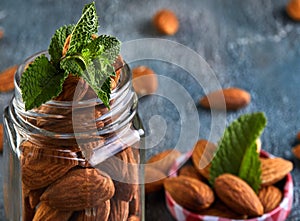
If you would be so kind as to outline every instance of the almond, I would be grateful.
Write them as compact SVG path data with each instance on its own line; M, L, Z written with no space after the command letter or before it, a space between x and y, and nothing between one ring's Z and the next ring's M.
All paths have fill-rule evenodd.
M29 203L32 209L33 209L38 205L40 201L40 197L43 193L45 189L46 188L41 188L43 189L32 190L28 193Z
M290 18L291 18L296 21L300 21L300 1L298 0L290 0L286 7L286 11Z
M282 199L283 195L281 191L276 187L272 185L271 186L263 187L259 192L258 196L264 208L264 213L267 213L271 211L277 207L280 203Z
M146 164L145 171L145 190L146 194L158 191L162 189L163 187L163 183L165 179L167 176L166 174L154 167L147 165Z
M82 211L75 212L70 219L70 220L75 221L97 221L99 220L103 221L107 221L110 213L110 200L106 200L108 201L101 202L99 206L95 208L89 208Z
M91 168L85 168L83 169L76 169L69 171L66 175L49 186L41 196L41 201L45 202L50 206L55 209L64 210L74 210L72 211L81 210L87 208L91 208L99 206L102 202L110 199L114 195L115 189L112 181L110 177L106 174L102 172L97 169Z
M197 179L201 181L205 181L207 179L204 177L196 170L194 166L190 165L186 165L182 167L179 171L179 176L185 176Z
M214 194L211 188L206 184L196 179L183 176L168 178L164 181L164 188L178 204L187 209L194 211L200 211L209 207L214 201Z
M217 148L213 143L209 142L206 140L199 140L195 145L193 150L192 157L192 161L196 169L201 175L207 179L209 179L209 172L211 164L212 158L213 160L214 152L215 152Z
M165 174L169 174L168 173L171 167L174 163L175 161L181 154L178 150L172 149L167 149L153 156L145 163L149 164L147 165L153 167L161 171Z
M251 96L247 91L237 88L226 88L226 89L215 91L212 92L202 98L201 97L200 104L205 108L224 110L236 110L241 108L244 107L249 104L251 100Z
M4 36L4 31L1 27L0 29L0 38L1 40Z
M156 28L160 33L168 35L173 35L178 31L179 27L179 22L177 17L175 13L172 11L168 9L160 9L153 17L153 23Z
M199 212L200 215L219 216L218 217L233 219L237 219L241 220L242 219L247 219L247 215L241 215L236 213L227 207L222 201L218 200L216 200L210 207L204 210Z
M262 186L268 186L276 183L281 180L293 169L293 165L290 161L280 158L260 158L261 163L262 175L261 173Z
M299 159L300 159L300 144L298 145L296 145L292 150L293 154Z
M111 157L106 160L97 166L98 169L105 172L111 176L114 180L115 189L115 193L114 197L127 202L131 200L138 187L137 182L138 184L138 174L137 167L138 159L135 158L136 155L133 148L127 147L126 149Z
M214 188L216 193L221 200L230 208L237 213L252 216L259 216L263 214L263 207L258 197L251 187L244 181L238 177L230 174L223 174L215 179Z
M145 95L151 94L156 92L158 86L158 82L156 74L152 69L146 66L138 66L132 69L132 84L134 89L137 94L142 96Z
M52 221L56 220L63 221L68 221L72 214L72 211L60 211L52 208L47 205L46 203L42 202L38 207L32 221Z
M17 70L18 67L17 64L6 69L0 73L0 92L6 92L14 89L14 76Z

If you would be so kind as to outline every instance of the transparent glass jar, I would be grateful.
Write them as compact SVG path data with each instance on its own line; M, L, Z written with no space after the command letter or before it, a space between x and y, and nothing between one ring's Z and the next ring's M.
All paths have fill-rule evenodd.
M5 136L4 151L4 191L5 211L7 219L11 221L52 220L67 221L144 220L143 215L144 210L143 177L140 165L145 158L140 146L141 125L137 113L137 97L132 89L130 68L125 64L120 70L120 79L111 94L110 104L111 108L107 109L98 98L85 99L86 94L91 92L86 84L78 79L63 89L74 95L74 99L68 101L52 100L38 108L29 111L25 111L19 86L20 78L26 66L36 58L39 54L29 58L19 67L15 76L15 94L4 113Z

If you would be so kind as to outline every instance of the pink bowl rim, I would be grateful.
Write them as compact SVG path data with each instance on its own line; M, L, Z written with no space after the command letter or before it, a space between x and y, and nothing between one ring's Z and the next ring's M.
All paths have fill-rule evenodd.
M283 198L281 202L278 207L268 213L266 213L259 217L249 219L245 219L245 221L257 221L272 220L276 221L271 218L283 210L285 210L285 217L280 218L286 218L289 214L292 207L293 197L293 182L291 172L286 177L286 182L283 188ZM232 219L214 216L206 215L200 215L192 212L184 208L178 204L174 200L166 190L165 192L166 206L173 217L177 220L182 221L182 218L177 216L187 216L193 219L193 221L199 220L204 221L210 221L208 220L216 221L220 220L223 221L227 221L242 220L240 219ZM190 151L176 159L176 160L169 172L169 177L177 177L177 172L180 166L190 158L192 154L192 151ZM274 158L275 156L261 149L260 154L261 156L269 158ZM175 210L173 210L176 209L176 213Z

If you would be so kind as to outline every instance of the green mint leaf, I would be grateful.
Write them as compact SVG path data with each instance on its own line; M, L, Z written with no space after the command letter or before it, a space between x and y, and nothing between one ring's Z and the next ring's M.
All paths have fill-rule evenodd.
M98 17L96 13L95 3L93 2L84 7L83 12L81 17L75 26L71 34L70 44L69 48L67 52L67 55L71 55L75 53L81 52L84 47L91 41L92 41L92 37L91 39L92 34L97 33L98 25Z
M23 74L20 82L20 86L22 93L22 97L25 104L25 110L29 110L33 108L38 107L42 104L57 96L61 93L63 83L65 79L68 75L68 73L59 73L53 65L49 61L45 55L41 55L35 59L33 63L29 65L29 66Z
M257 151L257 147L256 143L253 143L246 151L243 158L240 168L238 176L242 179L246 181L253 189L257 194L261 184L261 164L259 158L259 154Z
M230 173L244 178L248 175L245 175L245 170L249 169L249 174L258 176L248 180L253 180L249 183L254 190L259 186L260 178L260 174L258 170L259 166L257 162L258 155L254 154L253 150L256 139L260 136L265 126L267 121L264 114L259 112L260 113L246 114L240 117L236 120L231 123L226 129L220 142L219 141L218 149L211 163L210 174L210 178L209 182L213 187L215 178L224 173ZM248 182L247 178L245 182Z
M74 25L67 25L69 26L64 26L60 28L57 30L56 31L52 38L49 46L48 51L51 57L51 61L54 65L58 65L62 56L62 52L66 39L72 32L74 28Z

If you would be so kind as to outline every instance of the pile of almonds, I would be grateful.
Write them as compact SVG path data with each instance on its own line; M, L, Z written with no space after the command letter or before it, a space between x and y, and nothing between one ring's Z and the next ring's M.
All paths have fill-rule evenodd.
M232 174L223 174L216 178L214 186L212 188L208 182L210 171L211 160L216 149L216 145L205 140L199 140L195 146L191 158L191 162L186 163L178 172L178 176L174 177L165 178L155 185L162 185L171 197L180 205L184 208L197 214L215 216L233 219L246 219L260 216L271 211L277 207L282 200L283 192L279 184L294 167L291 162L281 158L268 158L260 157L262 174L261 175L262 184L258 194L242 179ZM164 157L167 153L162 153L151 158L165 163L171 161L174 157L169 157L169 161ZM149 184L151 190L160 188L154 188L155 184Z

